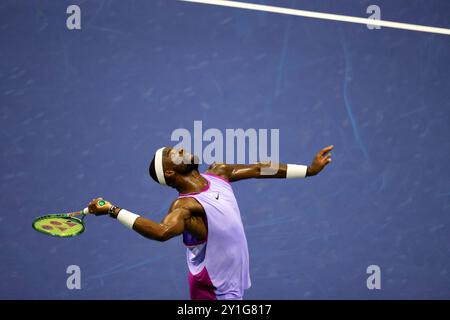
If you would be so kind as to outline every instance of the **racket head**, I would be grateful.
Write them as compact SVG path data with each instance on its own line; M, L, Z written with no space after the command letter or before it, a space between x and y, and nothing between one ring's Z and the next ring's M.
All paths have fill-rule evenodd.
M84 232L85 228L84 224L82 219L77 218L70 216L66 214L52 214L43 216L37 218L33 221L32 226L36 231L52 236L57 237L71 237L79 235Z

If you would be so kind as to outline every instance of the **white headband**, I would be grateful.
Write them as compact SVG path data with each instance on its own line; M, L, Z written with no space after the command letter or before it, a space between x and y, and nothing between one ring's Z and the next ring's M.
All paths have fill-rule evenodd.
M156 151L155 158L155 168L156 174L158 181L161 185L167 185L166 181L165 180L163 166L163 150L166 148L162 147Z

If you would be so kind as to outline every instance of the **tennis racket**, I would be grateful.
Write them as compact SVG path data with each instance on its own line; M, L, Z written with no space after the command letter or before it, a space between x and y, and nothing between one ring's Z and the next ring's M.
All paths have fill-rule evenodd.
M33 220L32 227L37 231L43 233L47 235L58 237L71 237L79 235L85 231L84 219L89 212L87 207L83 209L84 210L69 213L57 214L51 214L42 216L37 218ZM103 206L106 203L103 199L97 202L99 206ZM75 217L81 215L81 218Z

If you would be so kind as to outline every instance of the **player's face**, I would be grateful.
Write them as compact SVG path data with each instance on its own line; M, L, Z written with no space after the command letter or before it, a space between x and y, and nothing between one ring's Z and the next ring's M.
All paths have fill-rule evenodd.
M175 171L182 173L184 173L192 170L198 168L198 157L189 153L183 148L170 148L168 153L168 157Z

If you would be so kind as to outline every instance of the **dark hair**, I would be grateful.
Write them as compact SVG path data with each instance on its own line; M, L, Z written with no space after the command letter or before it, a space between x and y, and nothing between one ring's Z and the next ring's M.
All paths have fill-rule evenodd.
M154 156L150 164L149 169L149 173L153 180L159 183L156 173L155 166L155 156Z

